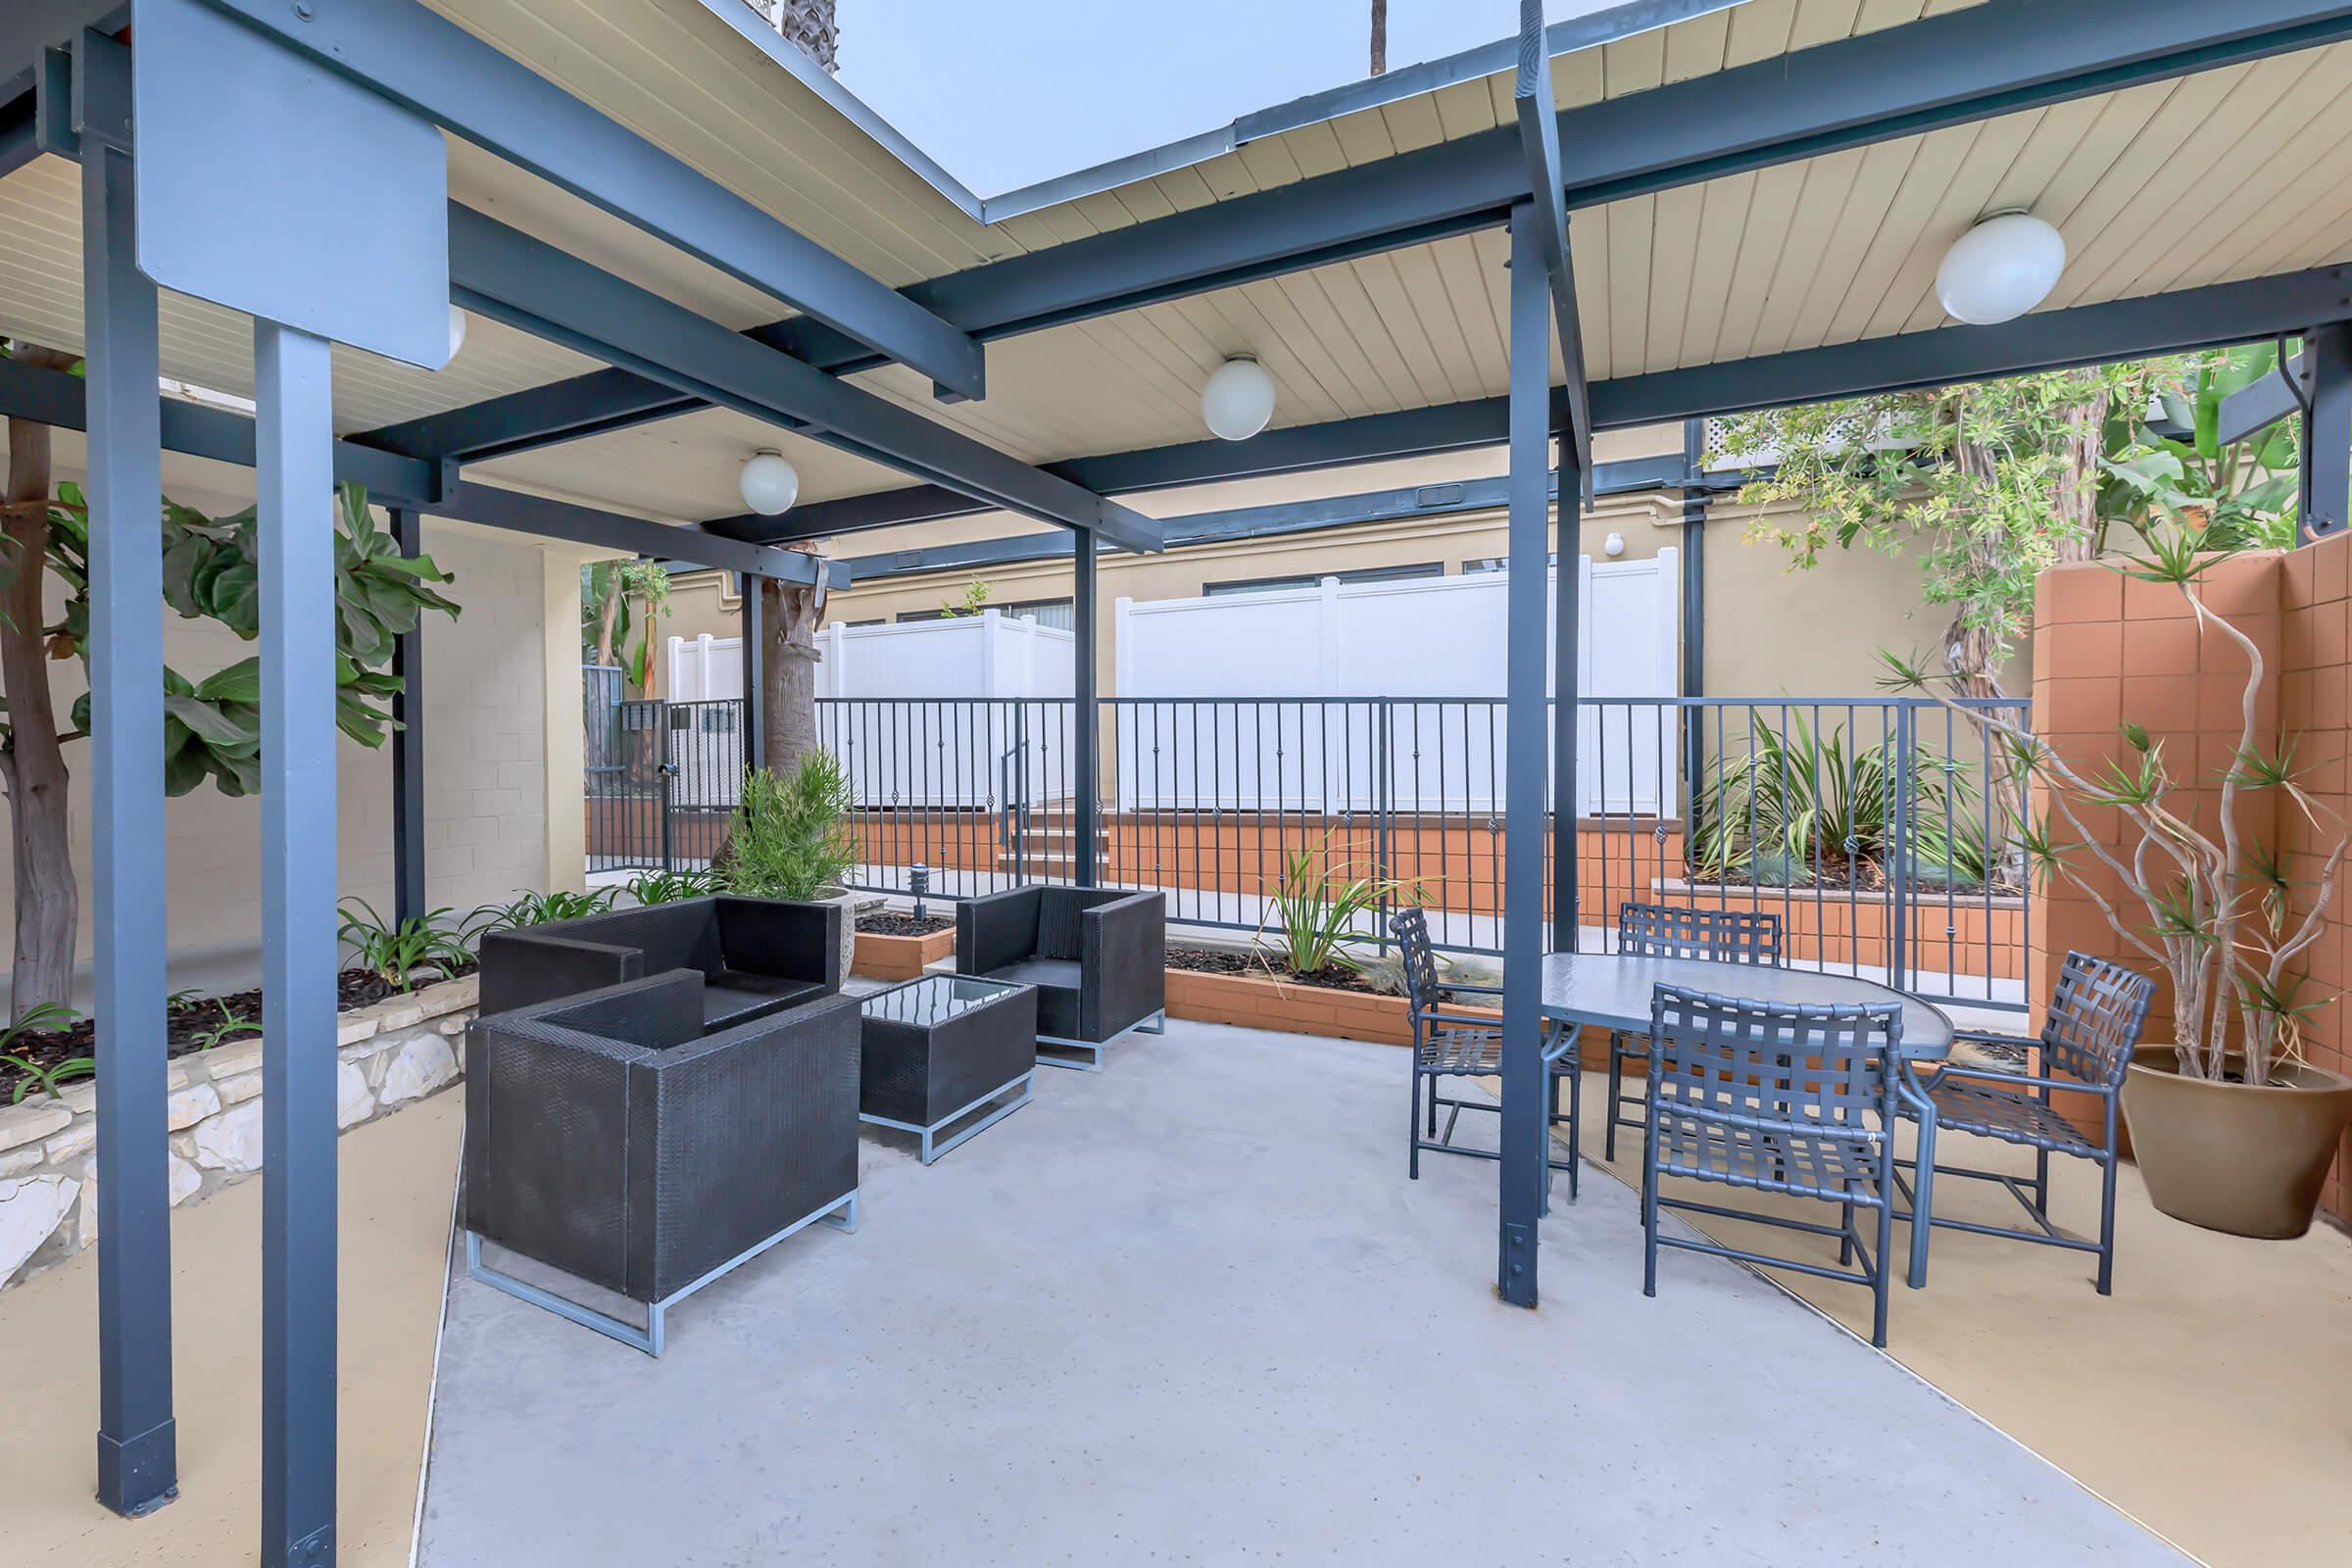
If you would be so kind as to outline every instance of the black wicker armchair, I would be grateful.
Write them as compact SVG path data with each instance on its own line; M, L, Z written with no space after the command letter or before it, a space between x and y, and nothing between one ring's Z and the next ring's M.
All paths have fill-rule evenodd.
M955 972L1037 988L1039 1062L1099 1071L1106 1047L1132 1031L1156 1034L1164 1031L1165 900L1160 893L1069 887L1028 886L965 901L957 906Z
M597 915L487 934L480 945L481 1011L502 1013L673 969L691 969L703 975L704 1025L718 1029L840 992L841 906L719 895L610 911Z
M464 1220L470 1276L654 1355L662 1354L668 1306L803 1227L818 1220L855 1229L858 1171L859 1012L856 999L836 996L706 1034L703 975L675 970L571 998L475 1020L466 1038ZM646 1307L642 1327L483 1262L485 1242Z
M1962 1031L1959 1040L2040 1048L2043 1073L2034 1077L1947 1064L1909 1081L1901 1111L1919 1122L1918 1161L1897 1161L1919 1177L1910 1217L1914 1227L1912 1286L1924 1286L1928 1241L1935 1226L2091 1252L2097 1256L2096 1291L2111 1295L2118 1147L2118 1097L2154 995L2153 981L2121 965L2075 951L2063 962L2043 1030L2037 1040ZM2099 1233L2096 1242L2061 1232L2048 1217L2049 1159L2052 1152L2089 1160L2101 1171ZM1997 1183L2016 1199L2034 1227L2032 1231L2000 1227L1934 1214L1932 1183L1942 1175ZM2010 1173L1937 1163L1935 1144L1941 1131L1959 1131L2034 1151L2034 1174L2031 1182ZM2101 1133L2088 1137L2052 1104L2055 1091L2092 1096L2101 1105Z

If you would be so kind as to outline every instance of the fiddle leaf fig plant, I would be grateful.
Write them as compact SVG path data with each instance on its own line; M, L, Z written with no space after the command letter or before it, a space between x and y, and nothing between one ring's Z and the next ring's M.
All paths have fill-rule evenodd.
M54 478L49 426L14 416L6 421L10 461L0 506L0 779L8 804L17 891L11 1009L19 1018L71 996L79 894L71 850L69 745L91 734L89 694L67 696L55 666L86 661L90 625L88 503L80 487ZM359 486L338 489L335 564L337 717L341 731L363 746L379 747L393 722L387 701L401 686L388 667L396 641L429 610L456 615L459 607L436 590L451 580L427 556L404 557L395 540L377 525ZM184 796L209 782L224 795L251 795L260 783L259 662L247 658L207 674L165 670L165 792ZM259 636L257 519L253 509L220 518L167 499L157 521L166 602L183 618L216 621L249 643ZM50 370L78 371L74 357L8 339L0 355Z

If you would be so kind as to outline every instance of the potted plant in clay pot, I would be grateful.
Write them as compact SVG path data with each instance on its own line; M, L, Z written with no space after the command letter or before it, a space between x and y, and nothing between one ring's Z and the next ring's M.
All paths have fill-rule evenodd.
M1955 708L1999 736L2016 770L2034 784L2037 818L2020 822L2016 838L2042 877L2061 876L2098 906L2124 946L2168 977L2172 999L2171 1039L2143 1040L2133 1055L2121 1103L2151 1200L2165 1213L2210 1229L2256 1238L2292 1238L2306 1232L2352 1111L2352 1080L2310 1063L2300 1050L2304 1021L2330 998L2313 994L2301 959L2323 936L2352 832L2344 814L2305 786L2309 770L2291 736L2265 734L2259 713L2268 672L2261 646L2205 602L2204 579L2240 551L2204 549L2212 536L2174 514L2170 525L2147 528L2147 551L2116 568L2139 580L2173 586L2192 610L2200 638L2220 637L2247 660L2237 734L2228 764L2186 779L2142 726L2126 722L2121 753L2097 762L2071 760L1992 712ZM1900 684L1934 692L1943 682L1890 659ZM2104 837L2085 825L2082 812L2115 813L2124 831Z
M841 905L841 974L851 972L856 935L856 906L861 896L848 892L842 884L857 860L858 845L851 823L855 799L846 772L829 752L809 751L792 772L784 776L762 769L747 776L725 845L714 868L728 891L740 895L804 903L830 902Z

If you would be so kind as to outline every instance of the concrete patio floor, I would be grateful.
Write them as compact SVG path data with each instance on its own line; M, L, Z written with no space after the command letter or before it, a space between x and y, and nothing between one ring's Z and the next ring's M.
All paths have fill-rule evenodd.
M2186 1559L2023 1447L1809 1308L1731 1262L1669 1253L1657 1300L1643 1299L1632 1194L1597 1172L1546 1221L1542 1310L1510 1309L1492 1296L1495 1170L1492 1163L1432 1155L1418 1184L1403 1180L1403 1061L1395 1049L1175 1022L1166 1037L1116 1050L1104 1074L1048 1073L1034 1104L925 1170L900 1141L866 1140L859 1233L804 1232L673 1311L668 1355L659 1362L459 1276L450 1288L419 1558L427 1568L553 1562L767 1563L1475 1562L2176 1563Z

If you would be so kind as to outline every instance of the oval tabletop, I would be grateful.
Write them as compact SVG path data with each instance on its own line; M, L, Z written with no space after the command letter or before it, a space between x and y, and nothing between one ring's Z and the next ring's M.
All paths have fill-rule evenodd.
M1651 993L1658 984L1757 1001L1806 1004L1866 1004L1897 1002L1903 1009L1901 1055L1912 1059L1938 1060L1949 1054L1955 1026L1939 1007L1876 982L1847 975L1712 960L1594 954L1554 954L1544 958L1542 1010L1545 1019L1645 1033L1651 1020Z

